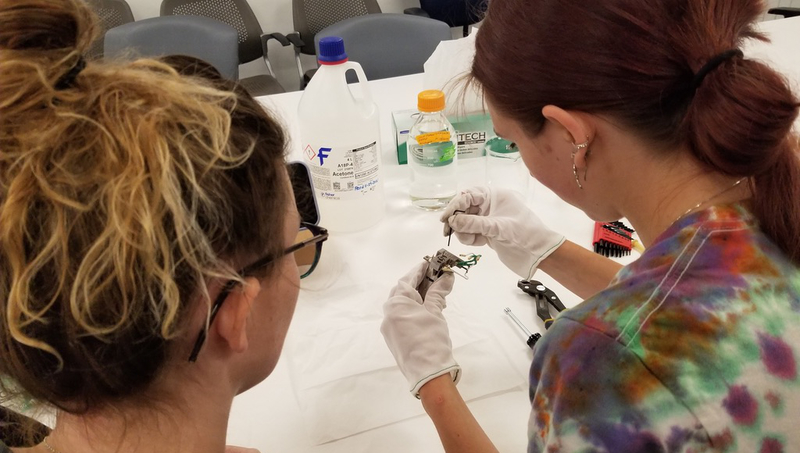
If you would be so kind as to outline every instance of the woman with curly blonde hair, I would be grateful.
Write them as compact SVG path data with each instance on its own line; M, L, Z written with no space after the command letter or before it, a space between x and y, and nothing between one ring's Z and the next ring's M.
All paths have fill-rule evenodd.
M277 362L297 298L300 275L292 252L325 239L324 232L298 245L299 220L284 159L285 136L280 126L248 94L224 80L207 64L187 57L119 63L84 62L83 57L95 34L94 16L82 0L20 0L0 4L0 209L0 394L5 399L24 397L57 410L56 426L40 445L13 452L206 452L223 452L232 397L268 377Z

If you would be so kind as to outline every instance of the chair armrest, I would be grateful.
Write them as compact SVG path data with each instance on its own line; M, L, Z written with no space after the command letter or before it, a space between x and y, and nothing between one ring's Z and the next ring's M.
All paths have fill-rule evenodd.
M286 36L286 37L296 49L299 49L305 46L305 42L301 39L299 32L294 32L287 35Z
M778 8L772 8L768 10L768 14L781 15L785 17L785 18L792 17L800 16L800 8L788 7L780 7Z
M290 45L290 41L282 33L274 32L276 33L262 34L261 37L262 51L265 56L268 54L268 42L272 39L274 39L280 43L284 47Z
M304 73L300 57L301 49L305 46L305 42L302 39L299 32L293 32L286 35L279 34L280 38L275 38L280 40L283 46L292 45L295 53L295 59L299 80L299 85L300 89L304 89L306 82L304 78Z
M274 39L280 43L284 47L289 46L291 43L289 39L281 33L275 32L276 33L263 34L260 36L261 40L263 58L267 67L268 71L271 76L276 77L271 64L268 58L268 44L270 40Z
M413 8L408 8L404 9L404 14L413 15L423 17L430 18L430 16L426 11L421 8L415 7L411 7Z

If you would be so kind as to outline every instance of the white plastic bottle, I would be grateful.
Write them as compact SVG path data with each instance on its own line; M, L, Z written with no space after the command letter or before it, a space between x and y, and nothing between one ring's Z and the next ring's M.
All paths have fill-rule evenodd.
M350 232L365 229L379 222L385 214L385 203L380 172L380 133L378 109L372 99L365 74L358 63L348 62L342 37L325 37L319 41L319 68L305 89L298 108L299 123L304 157L310 168L320 213L320 224L333 232ZM362 95L357 98L353 95L344 75L349 70L354 70L358 77Z
M438 90L426 90L418 94L418 107L420 115L409 131L407 142L408 163L412 171L412 180L409 189L409 194L413 205L426 210L442 210L456 194L457 186L457 151L454 128L444 114L445 96L443 92Z

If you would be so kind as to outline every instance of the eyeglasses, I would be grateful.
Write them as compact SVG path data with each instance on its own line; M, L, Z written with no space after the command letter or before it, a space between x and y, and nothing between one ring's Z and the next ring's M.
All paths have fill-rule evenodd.
M324 228L310 223L302 222L294 244L277 256L268 255L243 268L236 273L243 277L251 276L272 262L289 254L293 254L300 273L300 278L304 278L311 274L317 265L321 254L322 243L328 239L328 231ZM234 280L229 280L224 285L212 306L208 326L213 322L221 306L238 283ZM207 328L203 328L199 334L189 358L189 362L195 362L207 336Z

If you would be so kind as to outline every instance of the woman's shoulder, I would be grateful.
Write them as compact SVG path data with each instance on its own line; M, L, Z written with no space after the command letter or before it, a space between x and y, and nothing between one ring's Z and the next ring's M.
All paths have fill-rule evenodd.
M746 203L739 202L726 205L714 206L678 220L660 235L648 248L639 259L624 268L618 275L618 279L627 281L651 277L654 272L672 280L679 280L682 275L695 276L703 272L711 273L715 279L726 278L735 283L741 276L782 275L799 275L800 270L762 231L756 218L750 211Z
M707 335L716 335L709 327L726 328L729 322L739 320L745 313L768 312L773 316L783 314L787 319L800 318L800 270L785 257L761 232L751 216L740 205L712 209L675 224L636 261L622 269L609 287L565 313L565 317L607 333L615 338L631 340L645 328L675 329L687 339L688 329L699 321L698 332Z
M591 342L592 351L607 349L620 357L636 356L630 367L642 366L698 417L709 433L715 436L738 424L754 424L758 414L767 415L777 432L794 433L791 418L782 414L800 411L800 396L795 389L800 377L800 271L785 259L752 223L733 216L691 220L673 236L657 244L662 250L648 250L635 270L624 273L608 288L563 314L553 325L556 334L549 339L552 350L561 352Z
M665 382L673 383L675 389L684 388L689 375L707 381L734 382L748 373L765 379L798 380L796 358L800 356L800 269L786 261L743 212L737 209L724 209L709 212L692 219L656 244L657 249L646 251L637 263L623 270L609 287L559 316L552 328L570 331L561 337L571 340L591 338L613 342L621 353L633 353ZM725 370L724 380L714 374L713 370ZM569 348L564 339L557 348Z
M793 267L757 262L747 255L733 253L727 256L739 263L715 262L702 252L702 246L692 258L683 263L677 255L670 266L654 266L628 278L619 279L613 285L560 316L540 341L542 348L535 353L531 382L544 389L544 373L533 374L554 363L560 365L557 374L563 378L575 364L580 364L578 373L595 378L595 386L610 382L613 391L623 388L632 395L638 395L641 407L663 408L668 403L687 408L708 436L725 436L754 452L767 435L759 429L760 420L769 420L770 430L797 445L800 441L795 426L800 400L796 387L800 379L800 273ZM646 393L636 393L644 383L653 383ZM638 383L629 388L620 385L628 381ZM736 273L730 271L731 265L739 268Z

